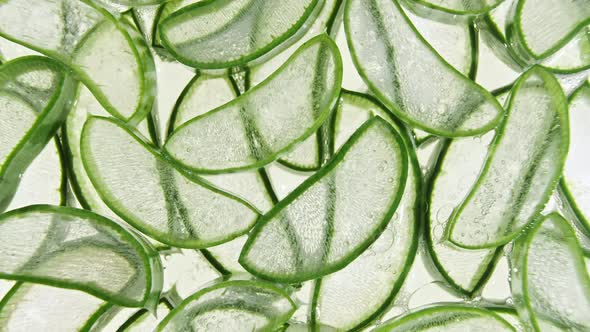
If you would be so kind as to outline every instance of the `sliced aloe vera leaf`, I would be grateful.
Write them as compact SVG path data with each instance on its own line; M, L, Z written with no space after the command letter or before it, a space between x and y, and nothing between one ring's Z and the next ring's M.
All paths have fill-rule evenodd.
M400 118L411 125L434 134L442 136L468 136L485 132L496 126L504 111L491 94L455 69L438 54L417 31L404 12L397 0L353 0L346 3L344 21L348 43L357 69L367 84L377 97L382 102Z
M438 11L442 13L457 15L478 16L486 13L492 10L503 2L505 0L430 0L408 0L408 2L415 6L421 6L423 11L429 12L430 11Z
M0 144L0 210L4 210L10 203L19 185L22 174L56 133L63 122L72 103L77 82L69 75L60 64L47 58L32 56L20 58L9 62L0 67L0 109L2 114Z
M154 99L155 75L153 60L140 34L123 20L119 21L104 9L96 8L83 1L75 0L44 1L40 0L8 0L0 4L0 35L6 38L66 63L76 73L78 78L89 88L105 108L112 114L135 125L150 111Z
M161 265L156 252L150 247L136 234L103 217L83 210L45 205L35 205L5 213L0 217L1 241L0 253L8 259L2 260L0 278L32 282L83 291L105 300L125 306L148 306L158 297L162 286Z
M342 330L355 330L367 324L389 305L399 290L415 256L418 243L418 227L422 211L422 205L420 201L421 179L421 172L409 135L403 136L408 152L408 178L403 196L398 208L384 231L368 249L343 269L324 277L315 284L316 322ZM342 92L334 126L335 140L338 147L360 126L373 116L380 116L401 132L400 126L394 122L386 110L364 95L354 93Z
M307 20L313 12L319 1L315 0L298 0L294 1L280 0L270 2L259 0L223 0L221 1L204 1L184 7L165 18L158 26L161 42L172 55L181 62L194 67L206 69L226 68L243 65L265 54L295 34Z
M475 249L496 247L513 239L541 211L558 182L568 150L569 130L566 99L556 79L541 67L534 66L521 76L512 90L506 117L498 129L483 169L477 181L461 204L454 210L445 232L450 241L462 247Z
M387 122L379 117L374 117L363 125L328 163L264 215L251 233L240 256L240 263L251 273L257 276L284 282L298 282L317 278L342 269L369 247L384 230L397 208L406 183L408 163L407 152L401 137Z
M549 56L541 62L543 66L554 72L566 74L569 73L575 73L590 68L590 25L583 28L562 47L553 54Z
M258 219L258 213L245 202L218 190L203 179L180 170L174 163L170 163L154 148L132 133L131 129L115 119L96 117L89 117L82 132L81 143L81 154L85 169L89 177L101 198L118 216L144 233L163 243L184 248L203 248L228 241L248 231Z
M572 228L565 219L558 214L552 213L542 219L540 223L536 225L516 241L511 255L511 285L514 302L520 316L529 328L539 331L546 331L540 326L543 322L559 326L560 330L583 331L590 329L590 278L584 262L584 256Z
M590 2L586 0L560 1L546 0L535 1L527 0L516 0L513 4L506 27L507 40L514 52L526 62L530 63L547 57L560 49L566 44L581 30L590 23Z
M499 249L467 250L456 246L444 239L444 231L450 221L453 211L457 208L476 182L485 163L487 154L495 133L488 133L481 137L469 137L456 139L443 147L434 171L429 196L429 209L427 215L427 241L429 253L436 268L448 283L459 293L470 296L481 287L494 266L494 257L499 253Z
M409 20L416 30L433 49L448 63L465 76L469 75L476 57L477 43L477 34L470 20L466 20L456 19L449 22L445 21L437 21L428 16L424 17L412 12L411 7L405 13Z
M561 188L566 197L568 202L577 218L586 228L590 233L590 176L585 165L587 160L587 147L590 142L590 83L588 82L578 88L570 98L569 106L570 132L570 148L564 169L561 184Z
M215 173L258 168L269 163L288 151L316 131L329 115L340 91L342 65L338 49L328 36L321 35L302 45L288 61L265 81L232 101L214 110L190 120L175 130L169 138L164 148L167 154L185 167L194 171L204 173ZM317 63L319 57L325 57L324 79L320 88L315 80L318 70L315 66L309 66L309 63ZM219 147L224 147L221 154Z
M161 322L155 331L181 331L189 329L213 331L271 331L278 327L289 319L295 310L295 305L287 293L274 285L259 281L239 280L231 280L229 281L221 282L197 292L185 300L177 307Z
M83 292L75 290L52 287L44 285L19 282L11 289L10 293L5 296L0 303L0 331L50 331L55 330L64 331L84 331L84 327L91 321L95 312L104 305L105 301Z
M62 156L62 149L57 137L48 143L45 147L35 158L28 167L21 177L19 185L11 201L6 210L12 210L30 205L39 204L62 205L66 205L67 175L65 169L65 161Z
M506 331L516 331L511 325L498 315L486 309L461 305L439 305L415 311L386 323L374 330L375 332L396 331L402 332L407 331L479 331L483 332Z

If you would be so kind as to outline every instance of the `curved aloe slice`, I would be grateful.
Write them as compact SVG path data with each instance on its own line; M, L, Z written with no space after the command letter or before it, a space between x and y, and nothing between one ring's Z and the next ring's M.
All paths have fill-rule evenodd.
M155 75L153 60L141 35L123 20L117 20L105 10L95 8L83 1L71 0L46 1L40 0L7 0L0 3L0 35L18 43L66 63L75 71L78 77L93 93L104 107L112 114L135 125L150 111L154 99Z
M496 126L503 113L502 108L488 92L463 75L446 62L416 30L396 0L353 0L346 3L344 21L348 42L356 67L365 81L380 100L399 117L414 126L434 134L445 136L467 136L485 132Z
M429 197L427 225L427 242L430 255L439 272L454 289L465 295L472 295L483 283L494 265L494 256L499 251L495 249L467 250L458 247L444 240L444 232L451 218L453 210L457 208L476 182L486 160L488 149L494 134L490 132L482 137L456 139L442 149L433 176Z
M282 67L262 83L227 104L191 120L179 127L169 138L165 146L165 152L185 167L202 173L215 173L257 168L269 163L315 132L327 118L339 94L341 81L341 59L336 45L325 35L321 35L304 44ZM318 57L326 57L325 66L319 70L324 71L322 84L319 88L315 79L318 69L308 63L317 63Z
M506 30L508 41L513 50L526 62L533 62L545 58L559 50L590 22L590 2L586 0L556 1L550 0L518 0L513 3L512 12L508 19Z
M171 14L159 24L159 31L162 44L168 49L173 56L181 62L194 67L203 68L226 68L242 65L263 55L296 33L310 16L316 7L318 0L278 0L270 2L262 0L223 0L219 1L204 1L187 6Z
M556 185L561 173L568 150L569 133L566 101L560 86L553 76L540 67L534 66L520 77L512 90L508 108L507 115L498 130L485 164L477 182L463 201L455 210L446 229L447 235L452 242L462 247L475 249L496 247L513 239L542 209Z
M383 232L398 206L405 186L407 174L407 153L402 138L390 125L379 117L375 117L364 124L328 163L264 215L251 233L240 256L240 263L253 275L284 282L298 282L317 278L341 269L347 265L375 241L376 237Z
M105 302L100 299L86 293L74 290L52 287L44 285L18 282L0 302L0 326L7 331L48 331L52 330L67 331L86 331L85 327L92 324L92 319L95 313Z
M0 264L0 278L26 281L83 291L108 301L125 306L150 306L152 301L158 297L162 286L160 262L155 251L146 245L142 239L113 222L98 215L82 210L60 207L39 205L11 211L0 216L0 253L4 258Z
M66 201L67 177L65 166L65 160L62 159L62 149L58 138L56 137L46 145L44 149L37 155L21 176L19 185L11 201L6 210L12 210L30 205L38 204L65 205Z
M408 168L408 178L403 196L398 208L384 231L368 249L343 269L325 277L316 283L315 297L317 322L342 330L355 330L365 325L388 306L400 288L414 259L418 242L418 226L423 207L420 200L421 180L421 173L410 137L403 135L407 147L409 163ZM340 145L363 123L374 115L380 116L400 131L399 127L385 110L363 95L343 92L336 115L336 120L334 128L336 145Z
M582 222L588 231L590 231L590 175L587 168L587 148L590 141L590 83L585 83L572 95L569 105L570 131L570 150L565 164L561 186L573 211L578 219Z
M199 248L210 246L228 241L248 231L258 218L257 212L246 203L214 188L204 180L180 170L172 163L167 162L159 151L147 144L122 123L112 119L96 117L89 117L82 132L81 145L81 155L87 173L103 201L124 220L160 242L178 247Z
M560 330L581 331L586 331L590 329L590 278L584 262L583 253L575 236L574 231L565 219L558 214L554 213L547 216L537 225L516 241L511 257L512 269L512 279L511 284L514 301L520 317L533 329L543 331L540 325L544 323L559 326Z
M18 187L22 174L35 158L43 149L48 141L53 137L64 120L73 100L76 83L60 64L50 59L34 56L17 59L9 62L0 67L0 161L0 210L4 210L10 203Z
M450 14L461 15L472 15L474 16L486 13L493 9L505 0L409 0L410 3L422 6L426 10L434 10Z
M157 327L156 331L183 331L189 329L215 331L272 331L288 320L295 310L295 305L286 292L273 285L258 281L238 280L229 280L201 290L188 298L171 312Z
M516 331L511 325L498 315L488 310L480 308L457 305L439 305L416 311L385 323L373 331L377 332L394 331L398 332L423 331L473 331L488 332L507 331L511 332Z

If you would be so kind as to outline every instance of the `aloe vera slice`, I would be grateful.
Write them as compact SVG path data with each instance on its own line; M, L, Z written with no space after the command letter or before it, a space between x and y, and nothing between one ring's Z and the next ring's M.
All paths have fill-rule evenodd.
M490 332L501 331L516 331L511 325L498 315L486 309L461 305L438 305L413 312L385 323L373 331L377 332L394 331L398 332L411 331L443 331L447 332L472 331Z
M341 59L336 45L324 34L313 39L301 46L287 62L265 81L232 101L214 110L190 120L175 130L169 138L164 148L167 154L185 167L197 172L214 173L242 170L261 167L271 162L316 131L329 115L340 91L341 77ZM317 63L318 57L326 57L325 66L319 70L324 72L321 88L315 81L318 69L308 63ZM223 147L223 153L220 153L219 147Z
M178 169L174 163L169 163L160 153L137 136L124 124L113 119L97 117L89 117L82 132L81 143L81 154L86 172L103 201L124 220L151 237L163 243L183 248L203 248L228 241L248 231L258 218L258 213L245 202L218 190L202 179Z
M587 331L590 327L590 278L584 262L583 253L575 236L574 231L564 218L555 213L544 217L542 221L515 242L511 258L512 268L512 277L511 286L515 304L520 316L530 328L539 331L546 331L540 325L544 323L559 326L559 330L580 331Z
M251 273L257 276L284 282L298 282L317 278L341 269L362 253L383 232L398 206L406 183L408 162L407 154L402 137L384 120L376 116L364 124L326 165L264 215L251 233L240 256L240 263Z
M570 150L565 164L561 187L570 205L576 216L590 232L590 176L585 165L587 156L587 146L590 141L590 82L583 85L572 95L569 105L570 131Z
M73 100L76 83L60 64L47 58L32 56L17 59L0 66L0 108L2 116L0 142L0 210L4 210L10 203L19 185L22 174L35 158L43 149L49 140L53 137L64 120Z
M590 23L590 2L586 0L560 1L546 0L535 1L526 0L516 0L513 4L506 28L506 34L510 45L516 53L526 62L533 62L544 58L556 52L572 39L577 33Z
M485 164L477 182L460 205L454 210L446 229L446 234L451 242L462 247L474 249L496 247L513 239L541 211L559 180L568 150L569 130L566 99L556 79L541 67L534 66L521 76L512 90L506 117L498 129Z
M444 231L450 221L453 211L457 208L476 182L485 162L489 147L493 138L494 133L488 133L481 137L473 137L459 138L444 146L441 152L433 175L429 197L429 209L427 215L427 242L430 255L437 269L449 284L457 291L462 294L471 295L482 285L494 265L494 258L499 251L495 249L467 250L457 247L444 239Z
M424 11L432 10L439 11L443 13L458 15L478 16L487 13L503 2L505 0L408 0L409 3L423 7Z
M86 293L79 291L48 286L44 285L23 283L19 282L11 289L10 293L5 296L0 303L0 331L49 331L53 330L66 331L86 331L85 327L90 324L94 314L105 302L100 299ZM73 308L76 314L72 313Z
M141 238L113 222L98 215L82 210L44 205L36 205L16 210L3 214L0 218L0 253L5 257L0 266L0 277L6 279L26 281L83 291L108 301L125 306L150 306L153 299L158 297L162 286L160 262L154 250L147 246Z
M288 320L295 310L295 305L287 293L274 285L259 281L239 280L232 280L218 283L202 290L189 297L177 307L161 322L155 331L183 331L188 329L193 330L222 331L272 331Z
M154 99L155 75L153 60L141 35L124 20L117 20L105 10L93 7L84 1L72 0L45 1L40 0L7 0L0 3L0 35L6 38L66 63L76 73L78 78L89 88L108 112L135 125L150 111Z
M280 0L270 2L259 0L223 0L219 1L203 1L184 7L168 16L158 26L162 44L166 47L173 56L181 62L197 68L225 68L243 65L263 55L296 33L311 15L318 4L318 0L298 0L294 1Z
M422 212L420 199L421 181L421 172L409 135L403 135L408 153L408 178L403 196L398 208L384 231L370 247L342 270L333 273L316 282L315 298L316 308L316 322L342 330L355 330L365 325L386 308L397 294L415 256L418 242L418 226ZM400 128L386 111L366 96L354 93L342 92L336 115L334 130L336 143L338 147L360 126L373 115L380 116L401 132Z
M369 87L381 101L401 119L418 128L442 136L468 136L485 132L496 126L503 113L502 108L489 93L456 70L437 53L416 30L396 0L354 0L346 2L344 22L348 43L357 69Z

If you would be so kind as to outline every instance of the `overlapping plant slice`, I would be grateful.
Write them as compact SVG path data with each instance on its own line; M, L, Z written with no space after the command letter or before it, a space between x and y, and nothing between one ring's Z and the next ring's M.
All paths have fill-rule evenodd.
M298 282L317 278L336 271L347 265L365 250L387 226L398 206L405 186L407 175L407 152L401 137L385 120L375 117L364 124L342 147L329 163L312 176L264 215L251 233L240 256L240 262L248 271L257 276L284 282Z
M411 140L408 135L403 135L408 153L408 178L403 196L398 208L384 231L368 249L343 269L327 276L316 282L315 298L316 322L342 330L357 329L370 321L390 304L400 287L414 258L418 242L418 230L419 220L422 213L422 205L420 201L421 173ZM368 119L375 115L381 117L401 132L400 128L386 111L366 96L343 91L336 115L334 130L336 144L339 148L354 131Z
M474 83L451 66L430 46L416 30L396 0L353 0L346 3L344 21L348 42L356 67L365 81L380 100L399 117L413 126L441 136L467 136L485 132L496 126L503 113L501 106L486 90Z
M543 59L556 52L570 41L573 37L590 23L590 1L586 0L558 1L548 0L518 0L513 2L513 7L509 16L506 29L506 34L510 45L519 57L526 62L533 62Z
M488 133L482 137L457 138L443 147L433 175L429 196L429 206L427 222L427 242L431 258L441 274L452 287L460 293L471 296L485 280L493 266L494 256L499 251L495 249L467 250L456 246L444 239L444 232L450 220L453 210L459 206L477 180L485 162L489 147L493 138L494 133Z
M187 86L179 98L170 119L169 133L194 117L202 115L236 98L237 94L227 76L218 77L204 75L197 75ZM243 172L203 176L204 178L222 189L246 200L252 204L261 211L267 211L272 205L272 201L266 191L264 180L257 170Z
M117 20L105 10L95 8L85 1L73 0L46 1L40 0L7 0L0 3L0 35L68 64L108 111L112 114L135 125L150 111L154 99L155 79L153 60L140 34L124 20Z
M16 210L3 214L0 218L0 253L4 258L0 264L0 277L8 279L39 283L47 285L80 290L114 303L126 306L150 306L159 295L162 285L160 262L155 251L146 245L140 237L115 223L98 215L82 210L44 205L36 205Z
M443 331L447 332L472 331L490 332L503 331L516 331L511 325L498 315L488 310L481 308L462 305L456 305L448 304L446 305L438 305L415 311L385 323L373 331L377 332L394 331L398 332L413 331Z
M570 133L570 150L565 165L561 184L561 188L578 220L583 223L587 230L590 231L590 176L587 165L587 151L590 140L590 82L583 85L572 95L569 105Z
M225 242L248 231L258 218L258 213L245 202L226 193L219 191L204 180L181 170L173 163L167 161L160 152L132 133L130 128L114 119L90 117L85 124L81 137L81 157L89 177L103 201L124 220L151 237L163 243L179 247L192 248L201 248Z
M86 331L93 323L94 314L104 305L105 301L86 293L74 290L19 282L11 289L10 293L5 296L0 303L0 331L47 331L51 330L68 331Z
M312 14L319 1L315 0L278 0L270 2L262 0L223 0L199 2L185 7L171 14L158 25L161 42L177 60L188 65L200 68L225 68L242 65L266 53L296 33Z
M16 191L21 179L21 175L54 135L65 118L73 100L76 83L60 64L47 58L33 56L16 59L0 66L0 111L1 116L0 155L0 210L4 210L10 203Z
M477 181L461 204L454 210L445 232L450 241L462 247L475 249L496 247L513 239L542 209L556 185L561 173L568 150L569 133L566 101L560 86L553 76L540 67L534 66L519 78L511 93L507 114L499 128L492 144L484 167Z
M558 214L554 213L543 218L541 222L516 241L511 257L512 271L512 277L511 286L515 304L520 316L530 328L539 331L545 331L542 325L556 325L560 330L577 331L586 331L590 329L590 278L584 262L583 253L575 236L574 231L565 219Z
M241 280L230 280L213 285L198 292L188 298L171 312L157 327L156 331L183 331L188 329L195 330L220 331L272 331L288 320L295 310L295 305L285 291L271 284L259 281Z
M285 64L265 81L232 101L214 110L190 120L175 130L165 145L165 152L171 157L184 166L195 171L206 173L215 173L241 170L260 167L274 160L316 131L323 122L327 119L340 91L342 65L338 49L328 36L321 35L304 44ZM317 63L317 59L323 56L327 57L323 67L309 66L309 63ZM321 85L315 80L318 70L324 72Z
M424 10L434 10L450 14L461 15L480 15L490 11L505 0L409 0L408 2L414 5L422 6Z

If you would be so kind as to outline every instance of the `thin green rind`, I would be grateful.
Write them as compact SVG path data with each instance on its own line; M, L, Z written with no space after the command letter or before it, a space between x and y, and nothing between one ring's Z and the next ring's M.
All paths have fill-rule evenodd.
M571 190L568 186L566 182L566 176L565 171L559 185L560 187L560 194L564 195L568 204L575 216L585 228L589 235L590 233L590 216L586 216L581 210L576 201L575 195L573 195ZM581 94L586 94L590 99L590 81L587 81L574 92L569 98L568 97L570 106L574 100ZM590 112L590 109L586 111Z
M313 12L318 4L319 0L313 0L300 18L286 31L280 35L274 38L272 42L264 46L249 54L245 54L235 60L222 62L202 62L193 60L180 54L166 36L166 32L167 26L173 24L173 20L177 17L186 15L187 16L195 15L194 12L198 13L201 8L219 3L219 0L204 0L184 7L174 12L168 16L157 25L161 43L172 55L176 59L180 62L192 67L203 69L220 69L245 65L249 62L260 57L279 45L295 34L304 24Z
M552 218L553 223L560 231L561 237L551 239L557 241L561 241L562 245L566 245L574 257L577 272L582 280L584 288L586 292L586 297L590 300L590 277L584 259L584 252L580 246L577 238L573 229L565 219L559 214L555 212L545 216L541 219L524 234L516 240L510 257L511 267L511 291L514 298L515 306L519 316L528 327L534 331L542 331L541 326L543 320L550 324L558 327L563 330L582 331L586 330L589 326L570 326L568 322L558 321L563 317L535 317L537 316L532 306L528 286L528 257L531 244L536 234L543 228L543 224ZM547 276L548 280L555 282L559 282L560 276ZM557 298L562 294L556 294Z
M487 13L495 8L505 0L495 0L494 4L484 6L483 8L476 10L468 10L470 9L463 10L455 9L434 4L432 1L424 0L404 0L408 3L416 3L414 5L418 5L423 6L427 11L428 9L448 14L454 15L469 16L477 16L482 15ZM470 2L480 2L477 0L467 0Z
M526 82L529 77L536 74L543 82L547 91L551 94L554 111L558 118L561 131L561 138L564 143L561 147L561 155L557 162L557 169L562 170L567 156L569 141L569 123L568 119L566 98L556 78L540 66L534 66L521 75L512 89L508 106L508 111L504 120L499 126L497 133L491 145L486 162L475 185L462 203L455 209L445 232L448 240L457 246L468 249L475 249L494 248L507 243L516 237L526 227L528 223L533 222L536 216L543 208L557 184L561 175L561 171L555 172L549 184L545 189L543 197L536 205L536 213L531 214L531 220L526 221L523 225L500 237L477 245L462 243L454 237L457 220L460 215L472 198L486 176L492 163L494 155L499 143L502 139L515 95L518 91Z
M481 290L491 276L496 264L498 258L501 257L502 249L501 247L496 248L487 264L481 269L476 281L471 288L467 288L463 287L450 276L445 267L439 259L434 247L431 229L432 221L431 200L438 174L444 173L442 169L446 154L453 141L446 141L442 143L438 158L431 171L431 176L427 184L426 196L428 200L425 221L425 238L429 256L437 270L454 291L460 294L471 298Z
M14 72L22 67L25 71L34 67L46 68L58 76L60 82L56 87L44 108L40 110L34 123L31 127L5 159L0 170L0 188L0 210L4 210L10 203L20 181L20 176L56 133L63 122L73 102L74 92L78 83L69 75L63 66L56 62L47 58L36 56L28 56L18 58L3 64L0 70L0 88L12 82L16 77Z
M201 290L187 298L179 305L171 311L157 327L155 331L164 331L167 325L173 320L176 315L182 315L184 308L192 302L199 299L202 296L212 291L230 286L236 286L257 287L274 293L289 302L291 309L273 321L273 326L269 326L262 329L264 331L270 331L284 323L290 318L295 311L297 306L286 292L282 289L272 284L261 281L247 280L230 280L228 281L223 281ZM217 307L214 306L206 309L214 309ZM231 307L231 304L225 306ZM242 310L247 311L244 307Z
M303 45L276 71L261 83L232 101L213 110L202 115L198 116L176 128L174 132L170 135L163 149L163 153L169 158L174 160L184 168L196 173L209 174L215 174L233 172L262 167L278 158L285 153L291 150L299 143L317 131L320 126L325 122L336 103L340 90L342 79L342 61L339 50L329 36L322 34L310 40ZM287 70L292 61L307 49L321 43L322 47L326 47L330 50L332 58L334 62L334 76L335 82L333 82L334 89L328 92L329 98L331 102L327 103L323 109L321 109L313 125L305 130L299 137L285 146L252 163L242 166L222 168L217 169L213 168L209 169L196 167L185 163L177 158L169 146L176 139L175 136L181 136L183 129L195 123L233 106L248 100L252 94L267 87L275 78L280 76L283 71Z
M440 56L436 51L423 37L416 29L407 16L399 3L399 0L392 0L393 4L404 18L419 40L422 43L431 51L444 67L453 73L456 78L462 80L482 94L485 98L484 102L490 102L498 111L498 115L487 124L477 129L465 131L459 131L451 132L439 129L423 124L420 121L409 116L397 105L390 101L385 96L368 77L363 68L354 46L350 25L351 8L351 2L357 0L347 0L344 11L344 25L346 33L347 44L348 44L353 62L359 74L370 89L381 102L399 118L411 126L439 136L450 137L454 137L471 136L487 132L497 126L503 116L503 110L495 98L486 90L461 73Z
M414 147L416 143L404 128L403 123L397 119L377 100L372 96L356 92L342 89L341 97L347 95L351 97L361 99L355 102L362 103L371 103L373 107L379 108L382 114L378 114L375 116L385 116L385 120L395 125L403 139L408 153L408 160L412 170L415 181L416 196L414 204L414 227L413 236L409 250L403 268L397 277L389 294L377 309L367 316L362 319L347 331L360 331L368 325L387 310L395 298L402 286L411 268L418 250L419 237L423 226L424 215L423 211L425 204L423 196L423 178ZM321 317L318 307L318 299L321 293L321 285L322 279L317 279L315 286L312 301L312 311L309 324L318 327L317 316ZM332 135L336 135L334 125L331 125ZM330 141L335 143L335 137Z
M140 76L140 98L137 106L133 114L128 117L124 117L110 102L84 71L72 63L73 55L77 52L75 51L67 57L55 51L47 49L22 41L17 38L7 34L0 30L0 36L8 40L21 45L55 59L67 65L71 70L75 72L75 76L83 82L106 110L114 116L118 117L128 122L132 125L135 125L147 115L151 109L155 96L153 92L155 88L155 72L153 60L143 39L130 35L130 31L135 30L123 21L118 20L107 10L95 4L90 0L80 0L80 1L97 11L107 20L114 24L128 42L140 67L147 66L138 72ZM77 45L76 49L84 43L96 28L105 21L102 21L88 31L86 35L81 39ZM147 87L148 92L141 91Z
M114 200L108 196L108 192L95 176L92 176L94 169L93 163L89 156L85 151L89 149L88 135L87 132L95 121L106 121L111 123L127 133L133 139L157 159L165 163L191 181L215 193L226 197L240 203L253 212L255 216L251 223L251 227L257 222L259 212L247 202L239 198L218 189L210 184L206 181L191 173L185 171L174 162L168 159L158 150L147 143L134 133L132 128L121 121L114 118L108 118L97 116L90 116L84 126L81 137L81 153L84 166L97 192L107 206L120 217L125 221L143 233L158 241L175 247L197 249L208 247L227 242L248 232L250 228L229 234L225 238L215 241L203 241L199 239L185 240L178 240L170 238L169 235L157 230L141 221L127 215L126 211L119 208L115 207Z
M47 205L34 205L7 212L0 216L0 224L13 217L28 213L44 213L68 216L69 215L90 220L100 226L109 228L115 232L128 242L137 252L142 259L146 275L146 285L151 288L145 290L143 298L139 301L122 298L117 293L110 294L109 292L93 287L93 285L80 282L65 281L55 278L39 276L29 276L16 273L8 273L0 272L0 278L4 279L36 283L42 284L54 287L77 290L81 291L110 302L124 306L133 307L141 307L145 306L149 308L154 302L154 298L158 298L162 287L161 272L162 268L157 252L148 245L140 236L112 221L89 211L65 207L59 207Z
M543 59L556 52L571 40L581 29L590 24L590 16L578 23L578 25L551 47L547 50L540 54L534 53L529 47L526 42L526 38L522 30L520 20L522 12L522 8L526 0L517 0L513 2L513 6L506 22L506 37L508 43L517 56L521 57L525 62L529 62Z
M487 318L494 320L498 323L497 327L502 326L504 331L516 332L516 330L506 321L494 312L482 308L469 306L460 304L444 304L430 307L409 313L400 318L396 318L377 327L373 332L402 331L421 331L424 329L431 329L440 328L444 331L444 322L452 323L456 323L460 321L462 314L470 317ZM431 325L427 323L420 325L419 319L424 318L428 319L428 315L432 315ZM472 327L472 331L489 331L482 329L486 326L478 325ZM403 324L407 324L410 326L404 327ZM438 315L443 317L435 317Z
M397 208L403 194L407 177L408 161L408 155L401 135L396 131L384 120L379 117L374 117L363 124L349 139L325 166L311 176L282 200L275 205L269 212L262 216L250 233L241 253L238 262L250 273L260 278L285 283L296 283L318 278L342 269L363 252L371 245L384 230ZM338 262L330 265L324 265L322 269L313 273L300 273L296 276L292 277L287 277L259 270L254 267L247 257L255 240L258 235L269 222L291 203L307 190L338 166L344 159L347 153L369 128L374 124L379 122L384 125L389 131L400 150L402 175L401 183L391 204L380 223L376 225L374 233L359 244Z

